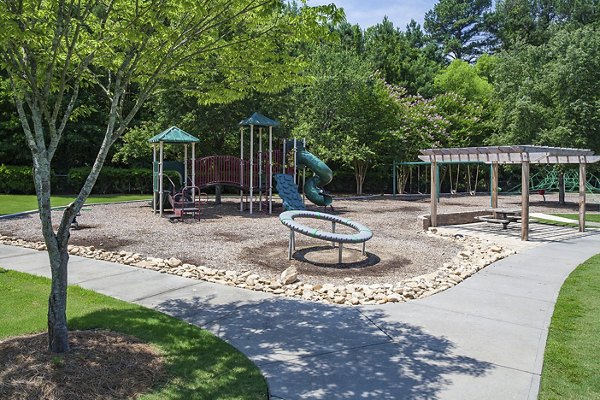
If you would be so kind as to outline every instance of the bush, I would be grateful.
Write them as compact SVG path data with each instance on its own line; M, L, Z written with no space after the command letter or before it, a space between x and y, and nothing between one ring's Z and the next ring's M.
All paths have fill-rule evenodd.
M126 169L106 166L102 169L92 192L97 194L120 193L130 193L135 192L144 193L148 193L152 191L152 169L136 168ZM75 191L82 187L91 170L91 167L79 167L69 170L68 176L69 186Z
M0 164L0 192L7 194L31 194L35 193L35 187L33 177L32 166L13 166Z

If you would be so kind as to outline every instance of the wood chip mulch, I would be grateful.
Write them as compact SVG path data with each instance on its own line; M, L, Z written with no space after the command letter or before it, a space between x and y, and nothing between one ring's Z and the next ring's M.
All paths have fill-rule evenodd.
M133 337L113 332L97 330L98 331L72 331L69 335L71 349L68 353L61 355L50 353L47 347L48 339L45 333L8 339L0 343L0 399L44 399L48 400L77 399L124 399L133 397L146 392L153 386L165 378L163 360L154 348Z

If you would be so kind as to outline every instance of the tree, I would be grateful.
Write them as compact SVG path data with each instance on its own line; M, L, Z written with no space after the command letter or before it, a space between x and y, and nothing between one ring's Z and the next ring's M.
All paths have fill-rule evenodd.
M43 234L51 265L52 279L48 311L49 350L60 353L69 350L66 305L69 227L91 191L112 145L126 130L141 107L160 85L170 81L174 87L185 76L192 85L186 90L195 91L203 102L229 101L240 98L250 91L278 91L290 84L288 77L298 76L303 63L284 48L282 43L326 36L325 24L336 11L335 6L305 7L295 14L282 12L286 8L277 0L267 0L191 2L180 0L165 1L87 0L76 2L41 0L4 0L0 6L0 61L9 78L12 95L33 161L35 185ZM79 92L85 87L97 87L107 101L104 136L90 173L73 203L64 210L57 231L53 229L50 198L50 170L58 145L72 122L88 105Z
M460 59L470 62L474 61L478 56L492 48L495 42L495 38L488 29L488 19L491 15L491 0L440 0L425 16L424 27L426 32L436 41L446 57L450 59Z
M503 144L509 143L534 144L600 149L600 56L600 37L598 24L591 24L574 30L565 28L558 32L545 44L539 46L529 45L520 45L498 56L498 62L494 70L496 97L500 105L497 120L500 132L493 139L494 143Z
M365 30L365 56L382 75L385 81L390 84L405 87L410 94L421 94L428 96L433 95L432 84L433 77L441 67L443 63L442 57L435 45L422 31L420 26L413 20L407 27L407 31L403 32L393 26L392 22L385 17L382 22Z
M327 161L337 161L354 170L357 194L362 194L362 189L368 168L377 161L377 144L379 135L389 127L393 116L390 106L390 100L382 79L374 73L372 65L353 52L339 46L321 45L310 54L314 62L308 72L311 78L311 83L296 90L297 111L296 118L298 125L293 132L300 137L306 137L308 144L312 146L315 154Z

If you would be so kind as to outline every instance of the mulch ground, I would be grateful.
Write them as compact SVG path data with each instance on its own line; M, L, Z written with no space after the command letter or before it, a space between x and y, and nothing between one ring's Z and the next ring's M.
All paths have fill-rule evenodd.
M130 336L106 331L72 331L69 336L71 349L67 354L57 355L48 351L46 334L18 337L0 342L0 399L38 399L53 400L122 399L131 398L146 392L154 385L164 379L165 375L162 359L152 347Z

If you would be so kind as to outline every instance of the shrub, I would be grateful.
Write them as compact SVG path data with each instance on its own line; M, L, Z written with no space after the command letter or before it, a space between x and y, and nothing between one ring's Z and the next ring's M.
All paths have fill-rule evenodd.
M35 193L35 187L33 177L32 166L13 166L0 164L0 192L7 194L31 194Z
M152 169L134 168L129 169L106 166L102 169L92 192L97 194L118 193L130 193L134 192L145 193L151 192L152 188ZM77 190L82 187L91 170L89 166L70 169L68 175L69 185L73 190Z

